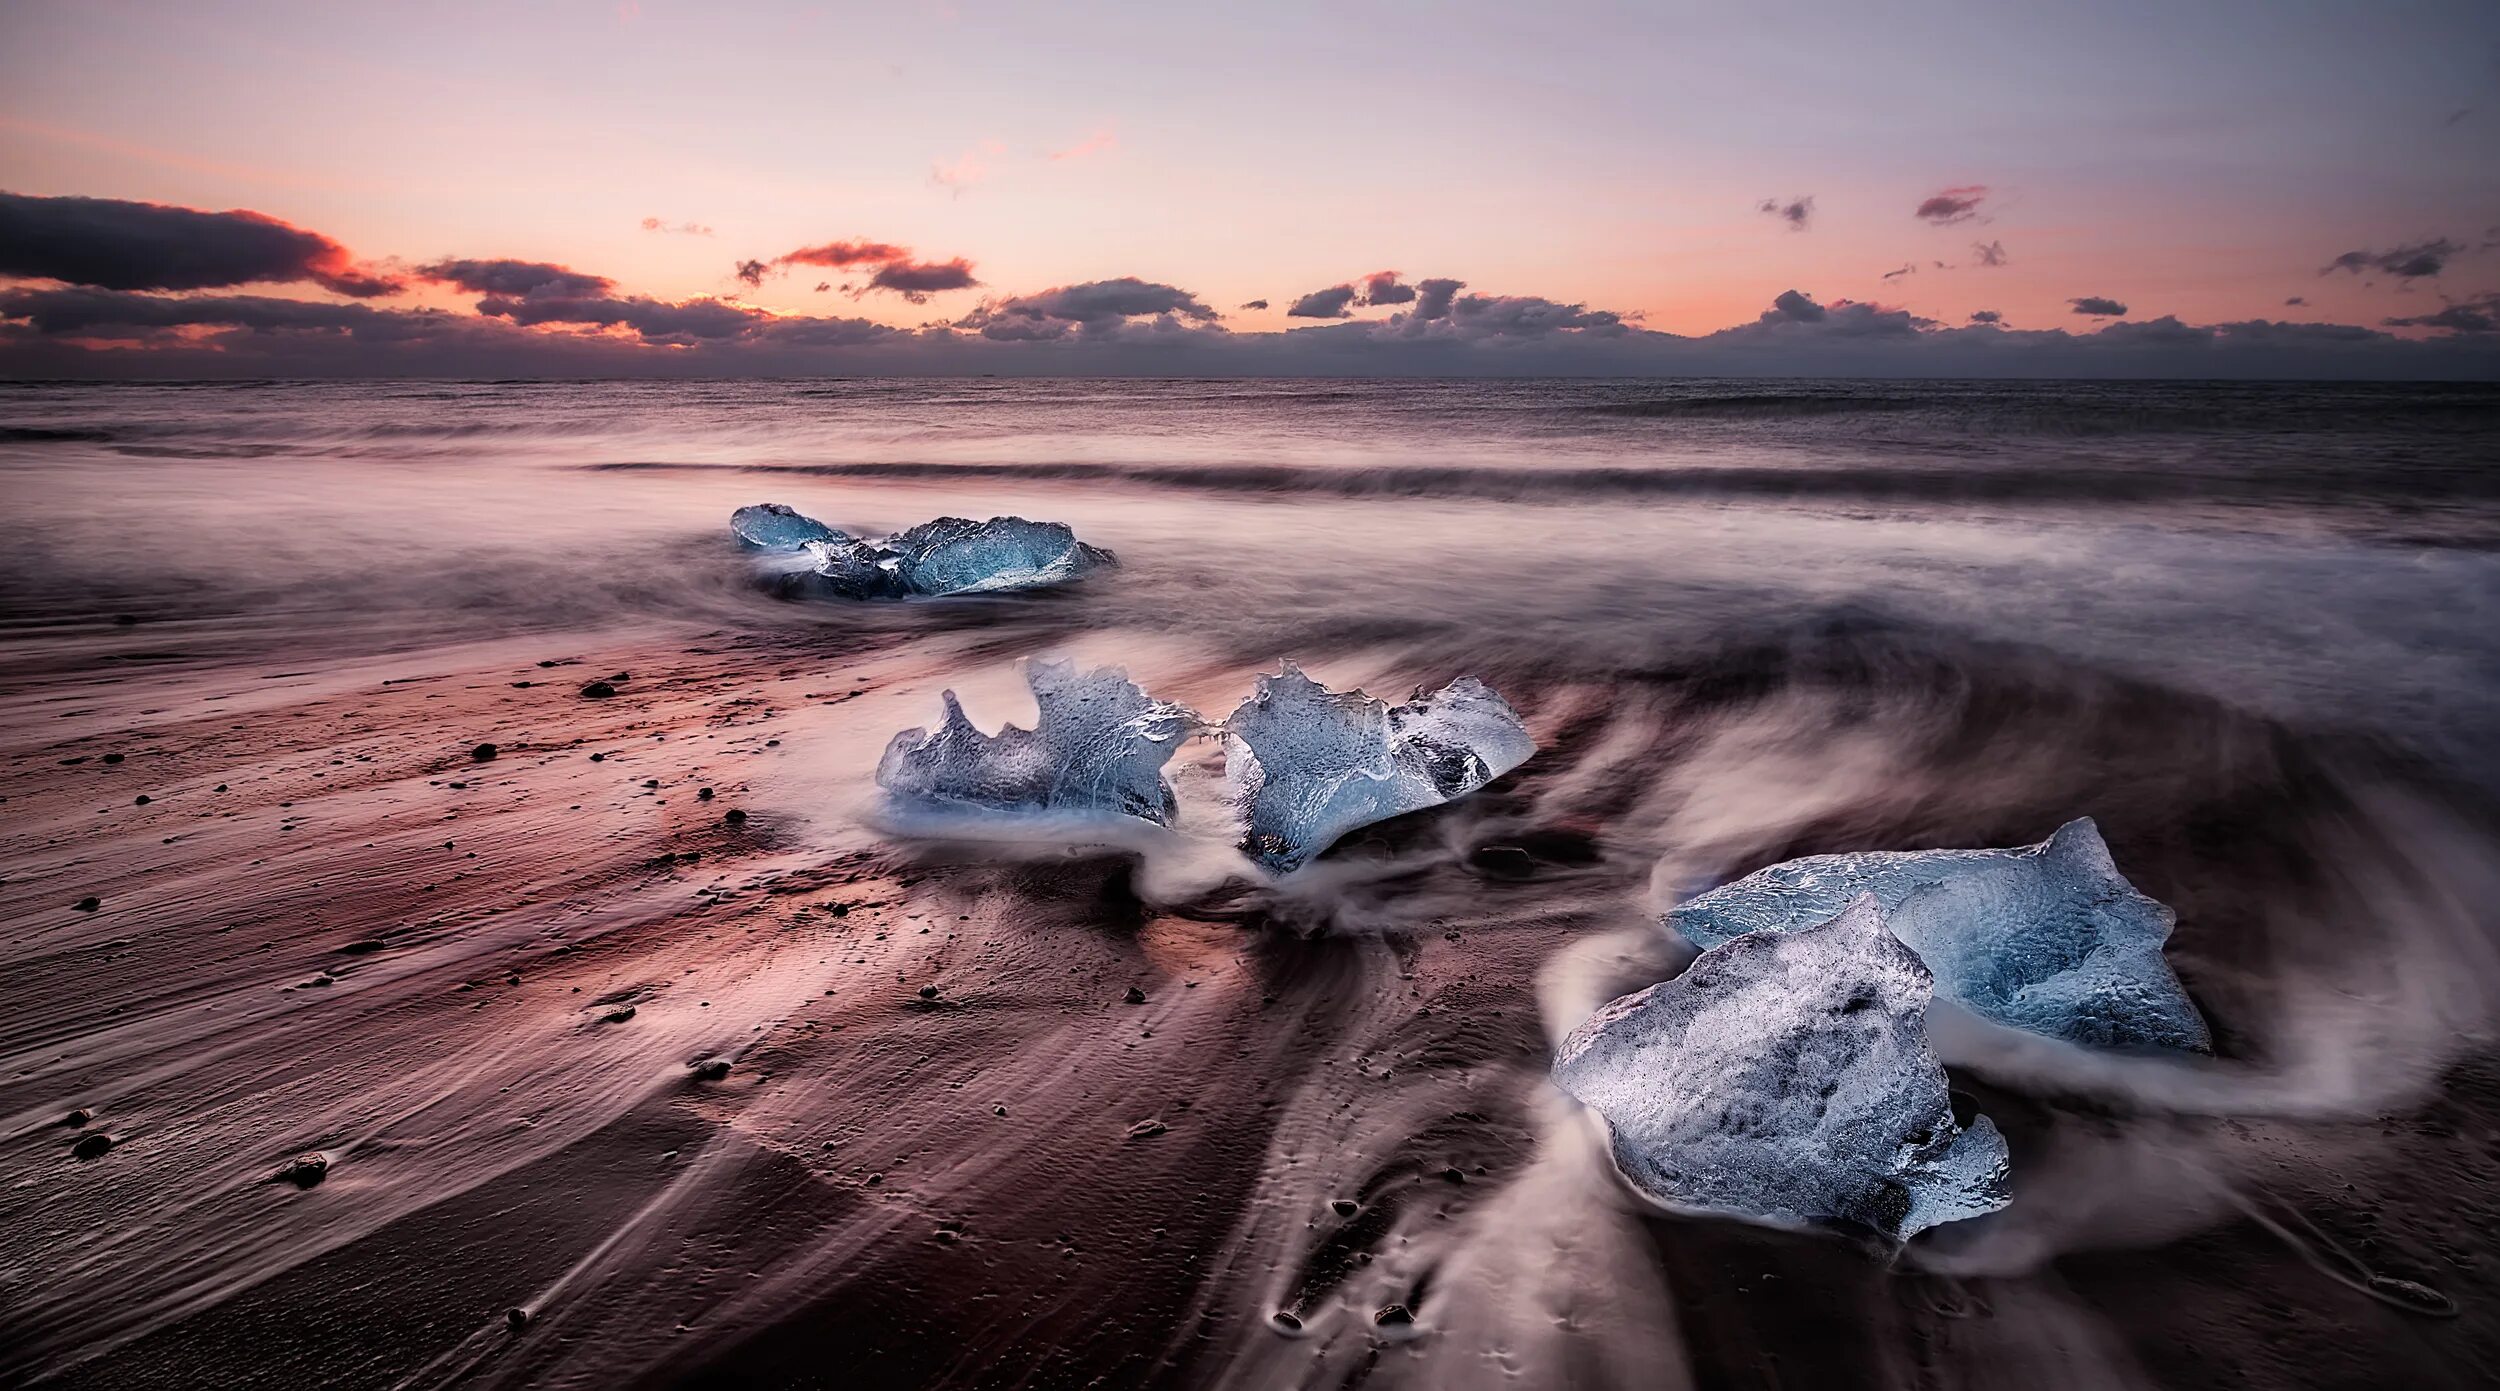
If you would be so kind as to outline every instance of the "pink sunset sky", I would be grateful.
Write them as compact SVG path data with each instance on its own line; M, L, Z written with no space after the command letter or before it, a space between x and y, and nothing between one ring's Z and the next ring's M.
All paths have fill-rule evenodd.
M18 1L0 14L0 313L21 375L114 354L273 351L276 338L349 340L384 370L382 341L436 343L431 363L520 350L520 329L585 353L652 348L896 355L976 336L996 344L1226 334L1210 352L1317 328L1334 355L1359 336L1631 344L1641 352L1725 334L1931 338L1977 354L1981 335L2065 351L2106 327L2163 323L2246 346L2256 325L2361 328L2410 354L2489 335L2500 301L2500 7L2475 3L1926 4L1269 6L889 4L184 5ZM160 269L220 247L218 224L167 222L133 206L261 214L320 241L300 262ZM326 317L268 308L269 300L336 306Z

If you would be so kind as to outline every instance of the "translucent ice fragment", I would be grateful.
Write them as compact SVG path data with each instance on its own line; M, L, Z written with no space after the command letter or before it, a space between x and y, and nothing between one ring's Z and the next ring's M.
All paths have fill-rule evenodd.
M1463 797L1525 761L1536 748L1516 711L1478 679L1464 676L1434 695L1392 708L1358 691L1330 692L1287 662L1279 675L1259 677L1255 692L1225 722L1228 776L1244 828L1243 849L1279 874L1297 868L1351 829Z
M1565 1037L1552 1068L1556 1083L1605 1118L1618 1167L1637 1188L1670 1205L1782 1223L1855 1222L1903 1240L1931 1226L1984 1214L2007 1205L2008 1150L1985 1116L1963 1130L1951 1111L1947 1074L1926 1042L1925 1014L1934 984L1927 969L1889 932L1872 896L1859 896L1828 921L1789 932L1749 934L1705 952L1679 977L1612 1001Z
M1820 855L1782 862L1698 896L1667 913L1665 921L1696 945L1709 949L1748 933L1789 931L1823 921L1862 891L1878 899L1892 932L1934 972L1941 994L1979 1016L2013 1027L2098 1048L2208 1050L2208 1027L2162 954L2176 917L2168 907L2140 893L2121 875L2093 820L2070 821L2042 844L2022 848Z
M798 551L806 542L842 542L851 539L838 530L801 514L785 504L767 503L742 507L733 512L730 528L741 544L752 549L771 551Z
M1074 816L1117 815L1169 826L1176 811L1176 798L1161 769L1200 722L1193 711L1149 697L1116 667L1078 675L1072 662L1033 661L1027 664L1026 675L1040 711L1031 731L1005 724L997 736L984 735L968 721L953 691L944 692L945 719L936 730L908 729L894 736L881 759L875 778L893 805L904 810Z
M1020 590L1061 584L1118 563L1111 552L1078 542L1071 528L1062 523L1036 522L1013 516L980 521L945 516L885 539L881 545L901 556L899 568L911 593L931 596Z

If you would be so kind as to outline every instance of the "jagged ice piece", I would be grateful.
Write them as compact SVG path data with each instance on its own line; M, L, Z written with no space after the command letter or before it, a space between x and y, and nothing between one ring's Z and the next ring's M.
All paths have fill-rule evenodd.
M1036 522L1013 516L980 521L944 516L886 539L882 544L902 557L899 568L911 593L930 596L1022 590L1064 583L1118 563L1111 552L1077 541L1071 528L1062 523Z
M893 737L876 770L876 781L894 805L905 810L1075 816L1117 815L1168 826L1176 813L1176 798L1161 769L1200 721L1192 711L1148 696L1115 667L1079 675L1070 661L1027 663L1026 674L1040 712L1032 731L1005 724L997 736L984 735L968 721L953 691L944 692L945 719L936 730L908 729Z
M1439 692L1393 708L1358 691L1331 692L1287 662L1278 675L1259 677L1256 690L1224 724L1232 797L1244 824L1243 849L1273 872L1295 870L1351 829L1463 797L1525 761L1536 748L1517 712L1475 677L1461 677Z
M767 503L741 507L732 513L731 528L738 541L746 548L769 551L798 551L808 542L845 542L851 539L845 533L801 514L785 504Z
M1924 961L1944 996L1983 1018L2024 1030L2098 1048L2209 1050L2210 1031L2162 953L2176 914L2138 891L2120 873L2093 820L2072 820L2041 844L2014 849L1877 852L1813 856L1780 863L1698 896L1667 913L1665 921L1697 946L1709 949L1748 933L1790 931L1823 921L1860 892L1874 895L1892 932Z
M1872 896L1859 896L1828 921L1791 932L1749 934L1706 951L1679 977L1614 1000L1573 1030L1561 1044L1551 1071L1557 1084L1605 1118L1617 1166L1636 1187L1670 1205L1780 1223L1855 1222L1904 1240L1929 1227L1994 1211L2009 1203L2007 1145L1986 1116L1963 1130L1952 1115L1946 1073L1927 1043L1924 1017L1934 983L1928 971L1888 930Z

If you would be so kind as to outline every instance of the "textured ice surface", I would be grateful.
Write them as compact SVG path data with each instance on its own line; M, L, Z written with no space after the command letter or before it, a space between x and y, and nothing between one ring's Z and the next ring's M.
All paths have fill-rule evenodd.
M875 778L894 806L908 811L973 812L1075 816L1118 815L1169 826L1176 811L1175 796L1161 771L1199 721L1192 711L1148 696L1115 667L1078 675L1072 662L1036 661L1025 667L1040 712L1034 730L1005 725L997 736L984 735L969 722L952 690L944 693L945 720L935 731L913 728L895 735L880 761Z
M2103 1048L2207 1050L2208 1028L2161 953L2176 919L2169 908L2137 891L2120 873L2093 820L2081 817L2038 845L2015 849L1878 852L1815 856L1783 862L1707 892L1668 912L1666 921L1696 945L1708 949L1747 933L1791 931L1826 920L1861 891L1874 894L1891 931L1926 963L1944 996L1988 1020L2081 1044Z
M1268 868L1281 873L1297 868L1351 829L1464 796L1525 761L1536 748L1515 710L1477 679L1463 676L1439 692L1393 708L1359 692L1331 693L1288 662L1277 676L1260 676L1255 693L1225 721L1228 775L1244 827L1243 849Z
M1789 932L1751 934L1704 952L1681 976L1606 1004L1564 1039L1552 1068L1555 1081L1607 1121L1617 1164L1634 1185L1667 1204L1785 1223L1854 1221L1903 1240L1931 1226L1995 1211L2008 1203L2006 1143L1985 1116L1962 1130L1950 1110L1947 1074L1927 1044L1924 1015L1934 987L1928 970L1889 932L1872 896L1860 896L1827 922Z
M839 534L799 542L801 565L777 565L767 572L787 591L857 598L892 598L1005 592L1059 585L1118 564L1112 552L1081 543L1067 525L1000 516L982 522L946 516L891 536L856 540Z
M731 517L731 529L742 545L754 549L770 551L797 551L807 542L841 542L851 539L838 530L801 514L785 504L767 503L740 507Z

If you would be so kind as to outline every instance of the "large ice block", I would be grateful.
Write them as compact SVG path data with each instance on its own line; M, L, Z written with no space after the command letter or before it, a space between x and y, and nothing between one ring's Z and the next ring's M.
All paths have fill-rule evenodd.
M733 529L748 548L772 551L759 566L759 577L786 594L880 599L994 593L1041 588L1070 582L1119 563L1110 551L1080 542L1068 525L1009 516L980 521L946 516L886 537L853 538L773 503L740 509L733 517Z
M798 551L808 542L843 542L851 539L843 532L799 513L785 504L766 503L741 507L732 513L731 528L739 543L750 549L780 552Z
M1946 1073L1927 1043L1924 1019L1933 984L1928 970L1889 932L1872 895L1860 895L1827 922L1786 932L1748 934L1704 952L1682 975L1604 1005L1563 1040L1551 1070L1557 1084L1605 1118L1618 1167L1636 1187L1669 1205L1787 1224L1852 1222L1904 1240L1931 1226L1984 1214L2007 1205L2008 1154L2003 1138L1983 1115L1965 1131L1952 1114Z
M970 723L951 689L943 694L945 719L935 731L913 728L894 736L878 765L875 779L896 809L912 812L954 812L1019 816L1125 816L1168 827L1176 812L1175 795L1161 770L1200 721L1186 708L1149 697L1118 668L1102 668L1079 676L1072 662L1035 660L1025 668L1040 714L1032 731L1005 724L997 736L985 735Z
M1260 676L1256 690L1225 722L1228 776L1244 829L1242 848L1267 868L1280 873L1295 870L1351 829L1463 797L1525 761L1536 747L1516 711L1479 680L1464 676L1438 692L1393 708L1358 691L1330 692L1287 662L1277 676Z
M1790 931L1824 921L1857 894L1873 893L1895 935L1925 962L1943 996L1985 1018L2020 1029L2099 1048L2207 1050L2211 1045L2207 1026L2162 953L2176 915L2125 880L2091 818L2070 821L2042 844L2015 849L1874 852L1812 856L1776 864L1694 898L1668 912L1665 921L1697 946L1711 948L1748 933Z

